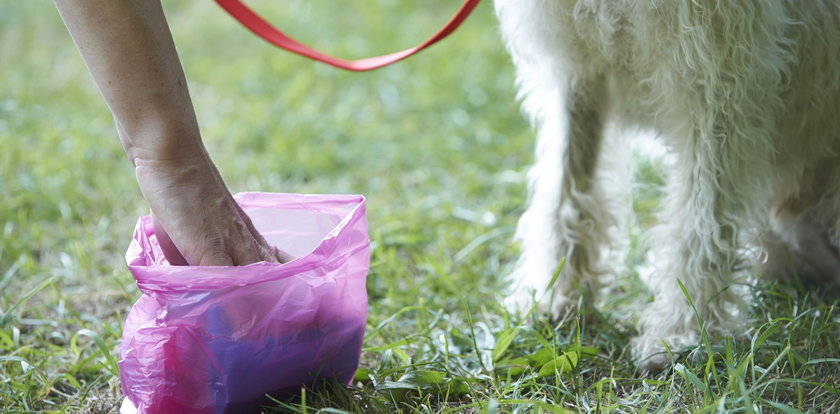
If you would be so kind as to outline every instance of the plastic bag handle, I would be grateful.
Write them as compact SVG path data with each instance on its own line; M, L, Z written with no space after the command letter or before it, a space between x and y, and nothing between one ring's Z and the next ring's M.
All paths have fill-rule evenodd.
M448 36L462 24L481 0L466 0L456 14L440 31L418 46L408 49L380 56L355 60L346 60L323 53L307 46L290 37L273 26L249 8L239 0L215 0L218 4L242 24L258 36L280 48L320 62L351 71L367 71L379 68L396 62L406 58L434 44Z

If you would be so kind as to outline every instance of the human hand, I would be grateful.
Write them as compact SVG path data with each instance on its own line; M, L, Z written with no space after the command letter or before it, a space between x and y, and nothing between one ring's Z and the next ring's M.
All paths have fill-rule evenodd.
M142 193L152 209L156 233L162 249L169 262L174 265L217 266L245 265L261 261L283 263L293 260L292 256L268 244L255 228L250 219L233 199L208 156L202 154L188 159L152 160L135 159L135 171Z

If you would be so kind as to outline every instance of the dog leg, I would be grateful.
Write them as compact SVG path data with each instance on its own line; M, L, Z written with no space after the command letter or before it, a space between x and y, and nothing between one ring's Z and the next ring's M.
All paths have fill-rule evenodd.
M749 188L742 188L738 172L718 170L720 165L743 165L732 162L733 155L725 145L708 145L709 138L698 134L687 139L685 147L677 148L677 163L670 176L664 204L657 227L653 229L652 246L655 271L648 283L654 294L654 300L640 316L640 335L633 340L633 355L642 371L660 371L672 362L665 348L676 351L683 347L700 343L700 324L711 333L733 332L744 320L743 299L731 286L735 280L735 270L742 264L738 252L738 229L750 225L749 216L756 213L749 211Z
M604 85L600 82L578 83L569 94L556 88L540 99L539 112L535 117L538 129L536 163L529 172L530 204L519 221L516 236L522 247L522 254L511 277L514 284L513 292L506 298L507 308L524 315L531 307L535 299L539 301L537 311L558 317L569 307L575 305L580 294L586 297L586 303L592 303L597 292L599 274L603 273L601 261L601 251L606 241L610 214L603 201L595 177L604 127ZM564 257L566 263L549 293L545 291ZM527 96L525 106L527 110L528 102L535 96Z
M822 162L822 164L812 163L811 170L807 170L798 186L777 186L777 190L781 195L775 204L769 218L770 229L762 239L762 245L767 253L766 260L759 264L758 270L764 277L779 280L798 276L806 285L831 287L840 283L840 248L838 248L838 219L837 212L840 207L840 192L837 182L840 177L840 168L836 167L838 160L832 158ZM796 193L790 195L790 188L798 189Z
M810 213L795 215L785 211L778 211L771 218L771 226L773 233L766 239L768 254L768 260L761 267L761 273L769 278L780 280L790 277L797 277L807 284L816 286L836 283L840 278L840 251L837 246L832 244L826 221L820 221Z

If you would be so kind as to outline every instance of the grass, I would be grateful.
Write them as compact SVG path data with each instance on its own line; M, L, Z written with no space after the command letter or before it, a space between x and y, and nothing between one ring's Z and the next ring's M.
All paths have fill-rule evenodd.
M514 98L512 66L503 51L488 0L453 38L397 66L366 74L343 72L280 52L263 44L208 2L165 3L190 83L205 141L232 190L316 193L364 193L367 197L373 255L368 284L370 311L361 368L351 389L322 383L296 397L267 406L264 412L361 412L370 413L625 412L840 413L840 333L836 298L797 285L762 282L751 288L750 329L743 338L711 338L684 352L673 369L651 378L636 372L627 351L638 311L650 298L635 275L645 259L637 237L656 204L662 170L648 161L638 170L626 273L601 309L582 317L580 311L554 323L541 317L513 318L498 304L517 248L509 242L526 196L525 171L532 158L533 138ZM50 1L36 0L0 4L0 168L0 411L5 412L116 412L120 399L116 359L123 318L139 294L122 258L137 216L147 211L115 133L110 117ZM455 11L457 1L415 2L381 0L364 2L253 2L291 33L342 56L360 56L391 51L417 43Z

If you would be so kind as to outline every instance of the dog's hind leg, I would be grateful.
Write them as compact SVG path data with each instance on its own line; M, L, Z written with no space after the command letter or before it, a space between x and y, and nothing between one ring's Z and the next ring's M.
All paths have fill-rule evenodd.
M819 218L812 213L796 214L790 211L778 210L771 217L771 230L762 241L767 254L766 261L760 264L759 271L763 276L772 279L781 280L791 277L799 278L804 284L814 286L840 284L840 249L832 242L827 221Z
M516 238L521 244L522 254L512 275L513 290L506 300L507 308L525 314L538 299L538 312L559 316L581 296L586 297L586 303L592 304L598 287L598 277L602 272L602 250L607 241L607 230L611 221L595 177L604 130L605 94L603 83L595 80L571 82L569 86L529 85L535 79L523 79L526 112L530 107L538 132L535 164L529 172L530 204L518 223ZM553 287L547 292L549 283L558 270L560 272ZM552 82L558 77L536 77ZM565 266L558 268L565 258Z
M840 285L840 212L840 168L837 159L831 158L819 163L811 163L800 184L777 189L783 196L776 201L769 218L769 229L765 234L761 241L766 253L765 258L758 266L759 273L765 277L779 280L797 276L805 285L835 287ZM791 188L798 189L798 194L788 194Z

